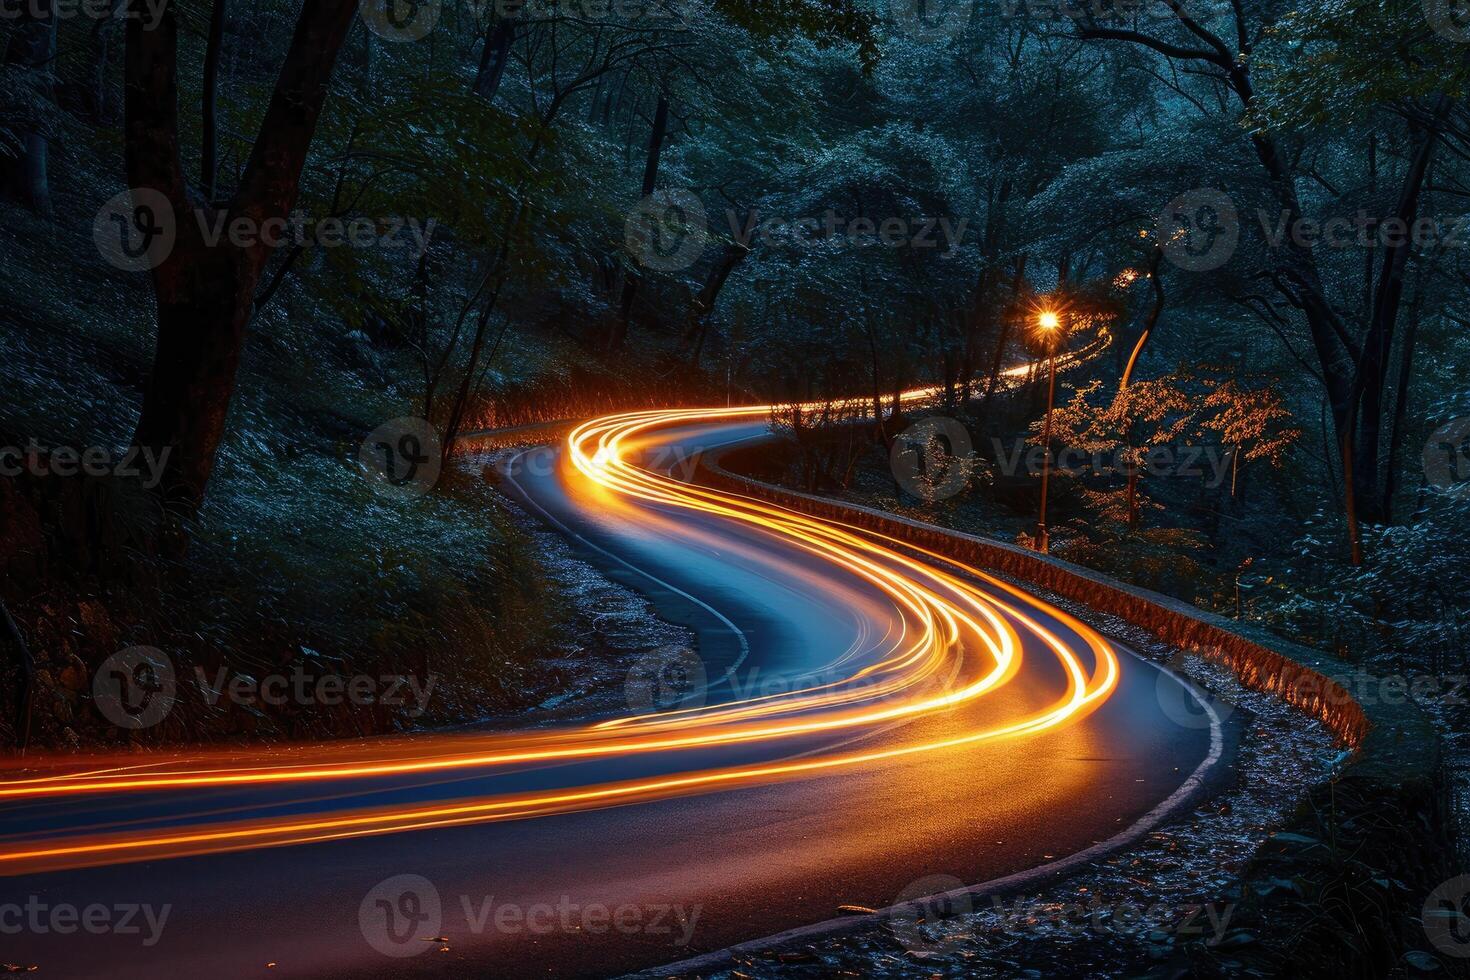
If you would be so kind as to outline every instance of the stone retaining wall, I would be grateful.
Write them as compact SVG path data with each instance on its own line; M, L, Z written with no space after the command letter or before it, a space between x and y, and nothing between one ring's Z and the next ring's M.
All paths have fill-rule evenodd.
M1244 964L1270 974L1314 976L1381 976L1402 971L1407 953L1428 946L1418 912L1427 894L1454 872L1455 850L1438 734L1421 709L1404 699L1359 698L1333 678L1361 677L1349 664L1256 627L1221 617L1158 593L1129 586L1084 568L1007 543L928 525L874 509L788 490L739 474L758 468L765 445L745 445L701 456L695 478L703 484L858 528L1047 590L1142 627L1163 642L1228 666L1245 686L1279 696L1322 721L1355 754L1332 781L1308 790L1296 815L1242 874L1237 887L1242 933L1255 937L1227 954L1196 942L1179 951L1186 972L1201 976L1234 975ZM1465 962L1441 959L1452 975L1464 975ZM1296 880L1293 892L1276 888L1283 877Z

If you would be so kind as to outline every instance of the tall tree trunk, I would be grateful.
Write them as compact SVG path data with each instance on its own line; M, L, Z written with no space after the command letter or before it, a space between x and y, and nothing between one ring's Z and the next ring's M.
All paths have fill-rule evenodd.
M1351 434L1342 437L1340 445L1344 482L1344 505L1349 541L1350 561L1353 566L1361 566L1363 562L1360 525L1357 512L1354 473L1354 454Z
M964 332L957 374L958 404L967 411L973 398L975 378L981 359L981 344L1001 318L995 314L1003 272L997 261L992 257L981 261L986 263L977 282L973 303L963 328Z
M1408 409L1416 343L1422 312L1423 293L1421 288L1416 287L1416 295L1411 305L1402 345L1400 369L1395 394L1389 450L1387 456L1380 511L1385 524L1393 522L1394 500L1398 487L1399 470L1398 463L1407 426Z
M993 354L986 392L981 407L982 414L987 410L996 391L1003 366L1006 349L1010 337L1011 325L1010 318L1003 317L1000 331ZM1012 281L1012 299L1019 297L1024 279L1024 273L1027 257L1023 254L1017 258Z
M1385 247L1369 329L1364 341L1357 373L1357 387L1362 392L1357 406L1358 420L1357 444L1354 451L1355 496L1360 519L1369 523L1383 523L1385 501L1379 490L1381 437L1383 420L1383 404L1394 334L1402 301L1405 272L1414 247L1412 234L1405 234L1400 241ZM1418 133L1401 188L1395 215L1405 228L1412 229L1418 217L1420 200L1435 146L1438 142L1438 128L1449 111L1450 99L1442 97L1434 125Z
M1161 272L1162 246L1156 245L1150 261L1149 272L1154 298L1154 302L1146 319L1143 330L1132 352L1122 375L1119 387L1120 392L1127 388L1140 358L1160 320L1165 304L1165 293L1163 288Z
M1286 241L1282 280L1296 290L1287 297L1302 308L1311 341L1321 367L1335 426L1342 432L1350 414L1352 381L1355 368L1352 352L1345 345L1346 331L1326 297L1315 260L1310 250L1303 248L1289 236ZM1275 188L1285 227L1291 228L1303 216L1293 179L1274 141L1264 134L1254 134L1251 141ZM1243 97L1243 101L1249 108L1254 100Z
M54 110L55 88L54 63L56 56L57 21L53 0L31 0L23 5L19 19L11 34L5 55L6 65L26 69L36 93L46 103L48 112ZM3 189L5 194L38 214L50 215L52 211L49 188L48 165L49 145L43 122L38 120L22 128L22 146L18 156L0 160L3 165Z
M501 84L509 58L509 54L515 35L515 23L514 18L503 16L496 23L485 40L480 63L472 88L474 94L489 101L493 101Z
M958 404L965 410L969 409L973 394L973 383L981 359L980 344L1000 318L996 316L997 295L1003 276L999 257L1004 221L1004 209L1011 193L1012 181L1008 176L1002 182L998 192L992 191L988 194L985 230L981 242L981 272L977 283L969 318L965 325L965 333L957 382L959 390Z
M218 118L217 105L219 69L225 24L228 14L228 0L213 0L208 37L203 66L202 92L201 147L201 195L205 201L211 203L215 200L218 165Z
M622 111L629 80L632 72L629 68L623 74L615 93L610 91L604 102L601 123L605 128L611 125L613 121Z
M1413 247L1411 234L1401 243L1385 250L1368 329L1361 346L1354 344L1326 296L1312 253L1287 239L1284 279L1295 290L1286 295L1304 314L1327 392L1344 474L1344 506L1353 565L1362 564L1360 509L1365 508L1369 521L1382 519L1377 491L1383 384L1401 299L1404 270ZM1439 130L1454 102L1443 95L1436 106L1434 121L1420 132L1403 179L1396 214L1412 227ZM1276 189L1287 228L1302 215L1291 175L1273 141L1266 134L1255 134L1251 140ZM1253 102L1248 80L1236 88L1247 108Z
M110 68L115 40L121 28L115 15L94 22L92 27L86 72L86 84L82 92L82 97L91 121L100 126L115 126L113 106L108 101ZM118 0L113 1L114 8L120 5Z
M1343 503L1349 543L1350 561L1355 567L1363 563L1354 454L1354 434L1362 388L1364 348L1355 346L1327 297L1312 253L1288 237L1278 287L1303 313L1327 395L1343 476ZM1284 227L1293 227L1302 214L1293 180L1274 142L1264 134L1252 135L1252 143L1275 188L1282 207ZM1248 107L1252 100L1245 94L1241 99ZM1392 259L1385 257L1385 269Z
M882 402L882 392L881 361L871 314L865 310L863 320L869 348L872 390L872 409L876 430L885 448L890 446L886 428Z
M751 250L739 242L733 242L725 249L691 308L692 324L689 332L692 336L691 367L698 369L715 305L724 286L735 269L746 259ZM742 228L749 220L749 211L742 221Z
M942 388L942 405L944 413L952 413L958 409L958 378L960 367L955 349L948 342L941 342L940 361Z
M1365 250L1362 308L1366 310L1372 309L1374 293L1374 277L1377 257L1376 238L1377 227L1375 222L1372 228L1376 235ZM1377 131L1370 133L1367 154L1367 191L1370 200L1376 199L1378 190Z
M468 359L445 425L442 447L443 462L447 464L457 445L467 414L470 401L482 379L480 367L489 323L497 305L502 283L498 283L480 312ZM490 363L496 355L508 332L510 323L508 318L502 325L491 348L486 363Z
M125 63L125 153L130 186L159 193L172 207L176 238L173 249L151 272L158 310L158 334L153 369L145 389L134 444L168 454L160 490L169 500L192 510L203 500L225 425L255 289L269 252L264 243L242 248L224 240L210 246L195 216L196 202L185 181L179 146L177 60L178 16L173 2L166 4L155 27L144 28L144 0L130 0ZM299 180L326 95L333 64L356 14L357 0L319 0L303 7L238 192L223 216L227 223L242 219L258 230L268 220L284 220L296 201ZM206 222L217 215L205 206L199 212Z
M648 150L640 198L644 199L653 194L656 186L661 156L666 137L669 112L669 102L666 92L661 92L658 98ZM616 350L621 349L628 335L639 278L631 271L624 284L618 320L614 326L609 339L609 349Z

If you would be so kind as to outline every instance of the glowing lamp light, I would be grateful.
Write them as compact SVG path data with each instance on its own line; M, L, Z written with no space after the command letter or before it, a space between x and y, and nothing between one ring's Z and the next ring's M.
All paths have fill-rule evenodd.
M1044 331L1051 331L1059 328L1060 322L1058 314L1053 311L1043 311L1038 318L1038 327Z

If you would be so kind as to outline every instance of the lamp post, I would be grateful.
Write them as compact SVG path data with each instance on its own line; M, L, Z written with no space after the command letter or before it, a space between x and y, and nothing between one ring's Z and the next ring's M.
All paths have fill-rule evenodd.
M1037 529L1037 549L1044 554L1049 552L1049 536L1047 528L1047 507L1049 476L1051 460L1051 439L1055 384L1056 334L1060 327L1060 318L1056 312L1048 310L1040 313L1037 322L1037 329L1048 347L1048 384L1047 405L1043 435L1043 447L1044 451L1039 514Z

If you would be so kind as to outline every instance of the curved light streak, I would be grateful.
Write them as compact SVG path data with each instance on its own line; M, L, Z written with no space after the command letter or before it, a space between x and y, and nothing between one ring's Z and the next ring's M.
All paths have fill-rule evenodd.
M0 843L0 875L317 841L548 815L848 770L886 760L991 740L1035 735L1077 720L1102 703L1118 684L1120 665L1109 643L1079 620L976 568L903 542L731 493L691 485L646 465L645 457L669 431L693 425L760 420L777 406L627 412L594 420L575 428L565 445L566 475L582 490L605 495L632 519L652 521L647 507L692 511L777 537L875 589L891 604L896 623L867 650L851 649L787 692L534 733L443 735L254 752L211 751L140 764L137 758L88 761L88 770L0 781L0 801L147 793L200 794L223 787L317 787L342 781L450 774L454 779L521 765L616 759L651 753L681 753L742 744L769 745L775 760L555 789L282 818L227 819L166 828L114 827ZM867 752L813 751L795 740L826 734L864 734L981 704L1025 670L1021 631L1056 659L1065 687L1050 704L1017 717L992 718L957 735L909 741ZM1081 643L1076 649L1034 615L1058 621ZM932 399L940 389L923 387L901 395L905 403ZM54 767L77 765L60 758L45 761ZM1025 366L1006 372L1015 379L1030 370Z

